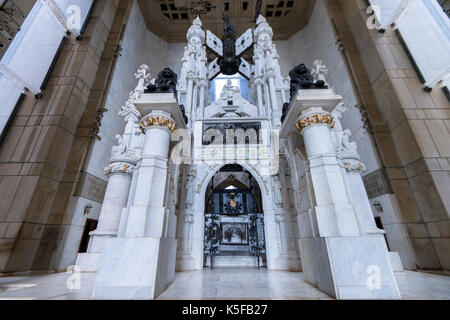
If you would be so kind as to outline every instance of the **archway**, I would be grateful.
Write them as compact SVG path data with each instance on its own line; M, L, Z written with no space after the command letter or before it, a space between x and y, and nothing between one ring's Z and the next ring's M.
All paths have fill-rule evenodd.
M204 208L203 241L203 266L211 268L231 268L236 267L259 268L267 266L266 232L264 220L264 214L263 195L258 181L250 171L238 164L227 164L215 171L210 178L203 193Z

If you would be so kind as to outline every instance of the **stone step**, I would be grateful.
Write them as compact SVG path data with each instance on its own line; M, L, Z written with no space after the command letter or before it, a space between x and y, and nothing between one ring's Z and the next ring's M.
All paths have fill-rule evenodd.
M227 256L222 255L213 257L213 267L216 268L258 268L258 258L255 256ZM211 257L208 256L206 264L207 268L211 266ZM260 266L263 267L263 262L261 257L260 260Z

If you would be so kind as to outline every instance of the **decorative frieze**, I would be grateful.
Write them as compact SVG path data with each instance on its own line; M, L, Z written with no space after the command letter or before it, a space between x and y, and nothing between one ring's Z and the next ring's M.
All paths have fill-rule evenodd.
M312 125L319 124L326 124L332 127L333 129L334 125L334 117L330 114L316 114L312 116L303 117L298 120L296 124L296 126L299 131L303 131L306 128Z

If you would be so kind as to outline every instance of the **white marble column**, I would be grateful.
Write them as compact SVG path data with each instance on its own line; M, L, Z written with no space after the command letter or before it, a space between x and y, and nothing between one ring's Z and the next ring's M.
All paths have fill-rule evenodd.
M153 109L149 114L141 119L140 126L145 134L145 140L142 156L142 160L138 163L136 171L136 184L129 207L126 211L126 219L122 219L121 230L125 230L124 236L108 240L102 253L101 260L93 296L96 299L154 299L161 294L174 279L175 275L176 246L177 240L168 232L170 220L174 214L168 212L164 205L167 176L169 150L171 135L176 128L176 122L169 113L162 110ZM175 111L179 113L178 107L173 104L173 97L168 96L167 105L172 104ZM165 95L152 95L164 102Z
M342 169L345 172L347 181L347 187L351 195L351 200L356 211L358 223L359 223L361 232L367 234L384 234L385 231L377 228L370 203L364 183L362 178L362 174L366 169L365 165L360 160L358 155L339 155Z
M99 260L106 239L117 237L120 221L121 213L123 209L127 204L133 171L135 167L135 163L123 160L121 161L112 161L105 169L105 173L109 178L108 184L105 194L104 203L100 214L98 226L96 230L90 233L91 238L89 242L89 246L87 252L78 255L76 264L82 272L97 272Z
M287 116L280 136L286 137L292 132L297 131L302 135L308 160L312 187L314 207L308 215L300 216L299 224L301 229L309 229L313 232L308 235L302 234L299 242L305 280L315 285L321 290L339 299L399 299L400 295L390 262L386 245L381 234L366 234L358 222L356 209L352 202L352 196L347 187L346 173L342 169L331 134L331 129L334 125L333 110L342 99L331 90L301 90Z
M109 178L109 180L104 199L104 204L101 211L97 230L91 233L93 236L106 234L113 236L117 236L120 219L121 211L127 204L131 181L133 172L135 168L135 163L123 162L113 162L105 168L105 173Z

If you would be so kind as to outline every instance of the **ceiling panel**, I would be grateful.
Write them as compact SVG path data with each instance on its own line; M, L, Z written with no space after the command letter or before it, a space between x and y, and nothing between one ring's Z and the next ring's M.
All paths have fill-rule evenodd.
M186 42L186 32L195 17L195 16L182 8L191 7L191 3L200 1L180 0L138 0L140 8L143 13L148 29L163 39L168 42ZM262 12L274 30L274 40L284 40L288 39L302 29L307 25L315 4L316 0L263 0ZM215 1L209 1L213 7L207 14L201 15L204 28L210 30L220 37L223 32L222 12L229 15L239 34L243 33L250 27L255 27L254 22L256 11L257 0L219 0Z

